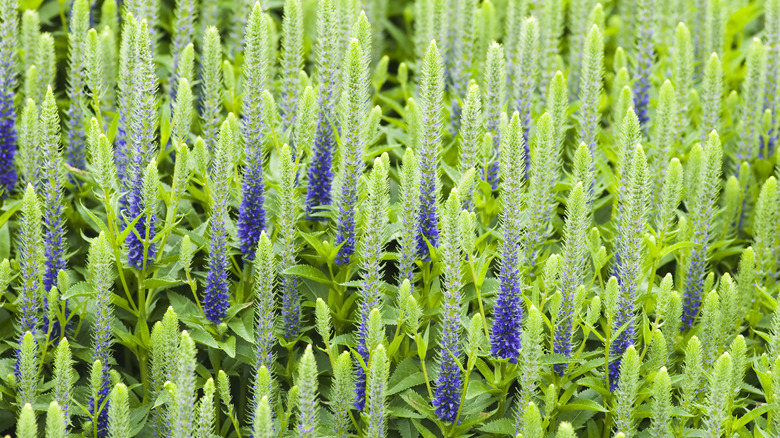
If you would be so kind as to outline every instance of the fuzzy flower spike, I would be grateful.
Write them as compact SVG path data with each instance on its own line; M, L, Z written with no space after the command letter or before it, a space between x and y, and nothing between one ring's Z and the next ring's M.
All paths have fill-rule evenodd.
M20 277L19 295L21 299L20 308L21 317L20 322L20 333L30 332L35 333L39 325L40 299L39 295L42 276L39 256L42 251L42 232L41 227L42 215L38 198L32 185L28 183L22 203L22 217L19 235L18 254Z
M263 92L269 86L268 69L269 60L268 47L268 32L266 16L257 2L249 19L245 38L246 46L244 52L244 84L246 91L243 101L243 114L242 133L245 145L245 164L242 182L242 194L237 223L239 241L244 259L249 261L253 259L258 240L265 227L266 217L264 206L265 191L263 173L263 160L266 124L263 118Z
M284 270L295 265L298 247L295 240L298 235L298 229L296 224L300 208L300 195L296 184L297 168L289 146L283 145L280 155L281 167L281 183L278 188L279 192L278 200L279 204L276 226L279 231L278 238L282 245L280 256L280 270ZM282 306L281 311L284 322L284 333L287 340L295 339L299 334L301 318L300 300L298 288L299 280L295 275L281 274L280 279Z
M388 175L389 169L389 156L384 155L375 159L374 166L369 179L368 195L364 211L364 225L361 249L362 261L362 270L361 274L363 282L361 290L360 313L357 350L364 361L368 362L370 346L368 341L369 335L369 315L373 309L381 309L382 305L381 296L381 284L383 273L381 262L383 254L389 197ZM358 368L357 381L356 408L361 409L365 403L365 395L366 373L362 368Z
M308 171L308 183L306 201L306 217L313 220L325 220L315 215L321 206L327 206L331 204L331 186L333 178L332 164L335 141L334 132L338 132L336 103L340 87L340 70L341 66L340 51L341 42L338 23L340 19L337 14L335 0L323 0L318 3L319 7L317 23L317 35L316 60L320 87L317 94L318 100L318 117L314 147Z
M499 290L494 312L493 329L491 335L491 351L494 356L516 362L520 350L522 310L522 283L519 267L523 217L525 168L523 135L518 112L514 113L502 142L502 174L501 195L504 208L501 218L503 238L500 251L501 261L499 275Z
M44 196L44 222L45 234L44 238L45 254L44 288L47 292L56 283L58 272L65 269L63 233L64 229L62 214L62 171L61 167L62 161L60 147L60 121L57 107L51 87L49 87L43 102L40 129L40 143L42 151L42 181Z
M336 260L337 264L343 265L348 263L356 248L355 235L356 218L358 207L358 181L363 172L364 162L363 155L367 143L366 120L368 116L369 95L368 90L368 67L363 51L368 49L363 42L354 39L350 42L344 62L344 72L341 102L341 130L340 147L343 164L340 168L338 181L336 233L335 244L340 247Z
M441 184L439 175L438 162L441 146L441 138L443 111L444 77L443 64L436 42L432 40L422 62L422 71L420 81L420 112L422 116L421 125L416 143L419 145L421 178L420 189L420 230L418 236L418 254L421 259L429 260L428 245L438 246L439 237L437 208L440 196Z
M715 211L720 190L720 179L723 153L719 136L715 131L711 132L698 169L694 169L694 191L688 198L686 207L690 213L691 241L695 243L687 262L684 290L683 305L683 324L682 329L688 329L692 327L698 314L702 299L706 274L707 258L709 250Z
M16 183L17 175L14 161L16 150L16 115L14 107L17 68L16 63L16 45L19 23L16 0L0 0L0 192L0 196L5 197L12 191Z
M135 67L129 83L132 91L130 98L129 130L127 134L127 145L132 154L127 170L127 177L130 183L126 199L127 207L125 214L128 225L135 220L134 230L127 235L126 242L129 264L137 270L144 269L156 256L156 245L151 243L154 238L157 219L155 211L157 182L151 180L156 179L156 171L157 101L156 95L157 85L151 48L149 29L145 21L134 23L132 51Z
M225 316L229 305L229 265L228 254L229 238L227 226L230 219L228 213L229 184L231 164L230 152L235 146L233 131L228 121L224 121L222 125L219 136L219 143L209 177L213 195L213 201L211 217L209 223L209 252L204 301L204 311L208 319L215 324L221 323Z
M555 329L555 339L553 351L569 357L571 353L571 342L575 312L574 306L576 290L583 282L587 257L587 248L586 243L588 228L590 221L587 193L581 180L570 192L566 206L567 218L564 227L564 233L563 256L561 270L561 284L562 300ZM557 366L557 370L562 373L566 366Z
M461 265L462 261L461 240L460 201L457 191L453 188L446 204L441 226L442 231L441 258L444 264L444 276L443 281L444 295L441 346L439 352L439 371L433 403L438 417L442 420L455 423L459 414L462 385L461 367L459 363L461 322L460 308L461 304Z
M93 376L98 376L99 383L93 380L92 397L90 401L90 410L96 423L94 427L98 438L105 438L108 434L108 413L109 409L107 400L111 387L111 380L109 362L111 355L111 322L112 318L111 299L111 288L114 280L113 275L113 259L110 245L103 232L91 243L88 263L90 282L96 294L95 301L97 308L95 314L94 335L94 358L95 364L100 364L100 370L92 369Z
M40 146L42 154L41 179L44 200L43 204L44 236L44 264L43 283L44 291L48 292L56 283L59 272L66 269L62 196L63 187L62 174L62 157L60 147L60 122L57 107L51 87L48 87L42 108L40 128ZM46 322L56 324L51 327L52 338L58 338L60 333L59 325L50 321Z
M86 81L86 46L89 27L89 13L90 3L86 0L74 0L72 8L70 26L68 34L68 67L67 94L70 102L67 112L68 141L67 148L67 163L76 168L85 169L85 125L86 115L84 110L87 106L84 92Z
M613 333L619 333L612 342L610 354L617 359L610 363L609 377L611 389L615 389L620 371L620 358L629 346L634 344L635 330L635 299L638 285L642 279L642 268L645 256L644 236L650 192L648 184L647 164L644 152L640 145L635 145L630 151L620 189L620 201L617 209L618 233L614 251L616 260L615 271L619 288L617 300L617 312L612 329Z

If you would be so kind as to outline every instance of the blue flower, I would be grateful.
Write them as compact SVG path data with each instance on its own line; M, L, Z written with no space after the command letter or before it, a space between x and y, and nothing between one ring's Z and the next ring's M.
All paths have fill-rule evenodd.
M207 318L215 324L221 323L225 316L229 305L229 281L228 238L227 223L229 219L228 212L228 206L230 167L229 151L233 149L234 142L232 130L226 120L221 127L217 152L211 171L210 180L213 196L213 204L211 216L209 223L209 252L204 301L204 311Z
M18 29L18 17L16 0L7 0L0 3L0 192L0 196L7 197L15 187L17 178L15 163L16 145L16 116L14 108L14 101L16 82L16 45Z
M691 194L686 203L691 218L690 223L692 234L691 241L697 245L693 247L686 269L683 302L683 322L681 329L686 330L692 327L699 312L702 300L703 288L706 275L707 258L712 229L714 212L716 207L720 188L720 178L722 162L722 149L718 134L714 131L709 135L706 150L702 151L699 146L690 154L703 154L703 159L699 161L699 168L696 173L694 185L696 192Z
M151 49L149 29L145 21L134 23L131 52L135 62L133 74L129 79L132 92L129 98L130 108L126 141L128 150L132 150L132 161L126 164L127 179L129 183L125 201L125 220L128 225L138 217L134 227L135 231L128 234L126 241L129 264L136 269L142 269L154 259L156 254L156 245L144 243L153 241L157 217L154 211L154 205L147 205L149 200L144 197L144 174L147 166L154 159L157 122L157 103L156 99L157 81Z
M654 34L654 22L655 24L654 12L655 0L640 0L636 6L636 10L638 14L636 18L639 26L637 45L637 70L635 75L637 80L634 86L634 105L640 123L644 128L649 120L648 106L650 98L649 93L651 85L650 82L655 55L653 40Z
M421 124L418 142L420 153L421 188L420 199L420 227L417 246L419 258L429 261L428 244L434 247L438 246L439 239L437 205L439 200L440 183L438 173L438 162L441 145L441 128L443 113L444 75L442 59L435 41L431 41L422 63L422 70L420 82L420 104Z
M241 252L245 260L252 261L261 233L265 230L266 215L264 207L265 192L263 176L263 152L267 122L263 120L263 92L268 86L268 33L266 17L259 5L255 4L248 24L245 38L246 44L244 55L244 84L247 91L244 97L242 133L244 138L246 163L242 183L242 194L237 224Z
M461 271L462 256L461 245L461 225L460 218L461 206L457 191L453 189L447 202L442 223L442 235L441 256L444 266L444 276L443 281L444 297L442 323L442 334L439 351L439 374L437 378L433 403L437 416L442 420L450 422L456 422L459 412L463 378L458 361L460 354L460 341Z
M337 15L333 0L320 0L317 26L318 30L317 61L318 75L320 86L318 93L318 113L314 147L308 171L308 183L306 201L306 215L308 220L325 220L325 218L315 215L321 207L330 205L332 201L331 196L331 186L334 175L332 169L333 149L335 145L334 130L338 130L335 105L340 89L340 74L341 62L340 55L341 37L338 23L340 19Z
M383 271L381 263L385 238L389 197L388 175L389 158L386 153L374 160L374 165L370 178L365 210L366 219L364 236L362 242L362 265L361 276L363 285L360 290L360 295L358 333L358 342L357 351L367 364L369 357L368 339L369 335L369 315L373 309L381 309L382 304L380 288L383 276ZM366 371L360 366L357 373L356 399L355 404L357 409L361 409L365 406Z
M70 103L67 112L68 141L66 158L66 162L73 167L83 170L86 166L85 155L85 115L84 108L86 108L84 91L86 78L85 63L86 44L89 25L89 2L85 0L77 0L73 2L68 39L69 44L68 53L68 82L67 93Z
M358 183L364 167L363 158L366 142L365 121L368 116L369 91L368 86L368 66L363 54L366 49L360 41L353 39L350 43L345 59L341 108L341 146L343 165L340 169L337 202L338 210L335 245L341 246L335 261L340 265L347 264L355 250L356 241L355 236L356 217L358 205Z
M93 332L94 361L100 361L101 367L100 373L101 377L98 388L93 388L93 393L97 393L97 399L93 396L90 400L90 412L94 413L102 406L97 417L97 437L103 438L108 436L108 397L111 389L110 362L111 354L111 321L112 317L111 298L111 287L113 283L112 260L111 248L103 232L91 244L88 259L88 265L90 276L90 282L95 292L95 302L96 308Z
M494 318L491 336L491 351L494 356L516 362L521 346L522 296L522 288L521 273L519 268L523 213L522 209L523 199L523 184L525 172L524 143L519 118L519 114L515 111L508 126L508 131L505 136L501 151L503 184L501 185L504 208L501 219L503 238L500 251L499 286L498 296L494 309Z
M642 147L637 145L626 162L627 168L623 169L617 213L617 234L614 252L616 260L615 271L618 282L619 292L617 303L617 312L611 333L620 333L612 340L610 354L615 357L621 356L634 341L635 333L634 322L635 295L640 279L642 266L644 262L644 233L650 192L648 182L647 164ZM610 362L610 387L614 390L617 384L620 368L620 360Z

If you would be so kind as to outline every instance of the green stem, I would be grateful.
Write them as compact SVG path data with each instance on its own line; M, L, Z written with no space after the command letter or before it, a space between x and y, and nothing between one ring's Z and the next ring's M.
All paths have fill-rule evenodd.
M481 286L477 282L477 278L472 256L469 252L468 256L468 261L474 283L475 288L479 307L486 338L490 340L490 335L486 320L486 316L481 295Z
M604 354L605 368L604 372L605 374L605 378L606 388L609 388L610 383L609 380L609 361L610 339L610 328L606 326L605 331L605 349ZM605 420L603 432L603 438L609 438L612 424L612 418L611 409L608 409L605 415ZM605 407L608 405L605 399ZM611 402L611 396L610 399Z
M457 413L456 418L453 424L455 425L459 424L459 419L465 399L466 392L468 388L470 374L473 368L473 354L470 354L467 361L467 369L465 374L464 383L462 388L460 400Z
M139 309L132 298L124 273L124 268L121 262L119 249L116 240L118 229L114 220L115 216L110 204L110 196L108 191L105 187L103 191L104 201L104 207L106 211L109 232L109 236L114 254L114 259L125 294L129 304L133 309L136 317Z
M431 400L433 399L433 393L431 388L430 381L427 371L425 363L425 358L420 356L421 365L428 393ZM419 337L419 333L415 333L415 341L418 345L422 341Z

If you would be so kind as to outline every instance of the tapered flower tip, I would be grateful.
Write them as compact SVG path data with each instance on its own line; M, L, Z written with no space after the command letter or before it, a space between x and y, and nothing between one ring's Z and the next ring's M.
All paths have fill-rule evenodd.
M558 431L555 438L575 438L576 436L573 428L571 424L567 422L562 422L559 427Z
M263 13L263 9L261 4L259 3L261 2L255 2L252 9L251 15L256 16L260 16L258 15L254 15L257 14L261 14Z
M31 202L34 200L33 199L37 201L34 188L31 183L28 183L26 188L25 189L24 198L22 199L26 202Z

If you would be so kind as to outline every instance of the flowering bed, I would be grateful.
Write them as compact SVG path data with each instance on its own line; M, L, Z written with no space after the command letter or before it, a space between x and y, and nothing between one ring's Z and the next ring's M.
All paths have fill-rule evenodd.
M780 261L780 193L775 175L780 114L780 0L619 1L501 0L278 0L260 4L245 0L103 1L0 0L0 411L0 431L22 438L97 437L458 437L462 436L583 437L769 437L780 433L780 312L776 312Z

